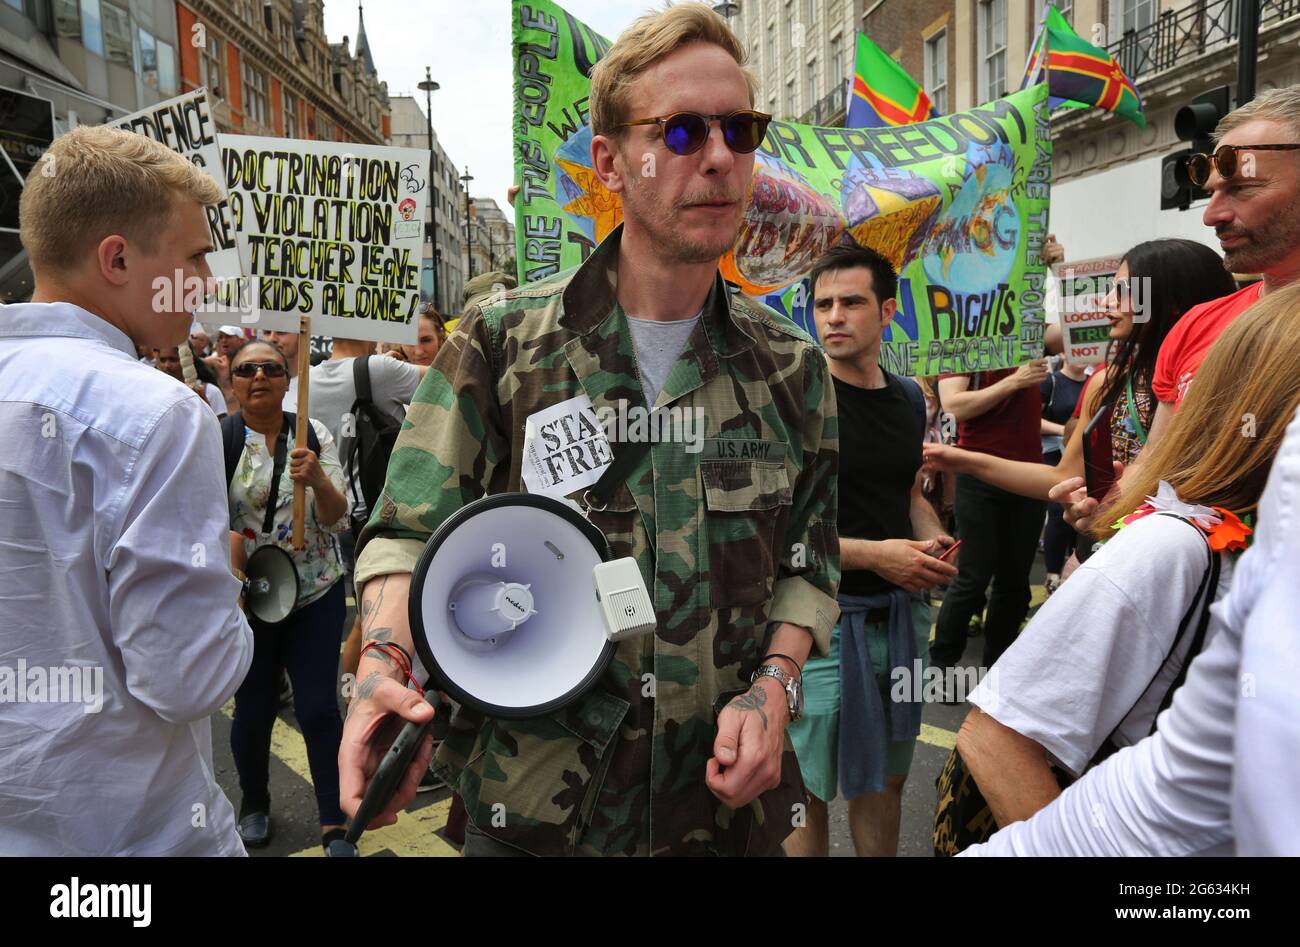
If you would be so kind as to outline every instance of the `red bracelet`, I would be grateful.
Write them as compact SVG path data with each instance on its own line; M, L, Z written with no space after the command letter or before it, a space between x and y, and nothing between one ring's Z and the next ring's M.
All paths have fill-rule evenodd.
M419 682L412 676L410 661L404 649L394 643L388 642L370 641L360 651L359 659L365 655L367 651L374 649L396 661L399 668L409 683L414 686L416 690L421 690Z

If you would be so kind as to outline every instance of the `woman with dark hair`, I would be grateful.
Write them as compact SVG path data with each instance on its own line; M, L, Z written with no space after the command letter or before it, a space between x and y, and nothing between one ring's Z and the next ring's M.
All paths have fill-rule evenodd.
M1081 395L1075 414L1085 422L1076 425L1057 466L1008 460L941 444L926 444L924 450L925 461L934 469L967 474L1008 491L1033 498L1049 499L1049 490L1066 478L1084 476L1083 430L1087 421L1105 406L1110 423L1112 459L1128 466L1142 448L1157 404L1151 386L1161 342L1185 312L1193 306L1232 293L1234 285L1218 254L1204 245L1187 239L1160 239L1135 245L1124 257L1105 301L1111 322L1109 366L1093 375Z
M225 423L244 444L228 486L235 566L266 544L278 546L290 555L298 575L297 598L290 616L272 626L249 614L255 641L252 665L236 695L231 742L242 793L238 830L247 848L266 846L270 839L269 751L279 701L281 668L287 670L293 686L294 711L305 740L322 829L322 843L329 855L355 855L354 848L343 840L345 817L340 808L337 760L342 731L336 691L340 638L345 615L343 568L334 536L348 525L344 480L333 438L323 422L298 418L281 407L289 383L287 358L275 343L257 339L242 346L231 359L231 379L240 410ZM303 550L292 546L293 492L297 482L307 485ZM318 450L292 447L297 423L310 423Z

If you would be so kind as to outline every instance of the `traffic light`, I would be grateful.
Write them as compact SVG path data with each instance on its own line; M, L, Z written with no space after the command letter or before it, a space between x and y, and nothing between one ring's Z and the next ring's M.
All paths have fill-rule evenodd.
M1211 153L1214 147L1212 135L1219 122L1230 110L1229 87L1222 86L1207 91L1179 110L1175 117L1175 131L1179 139L1190 143L1190 147L1168 155L1162 161L1161 176L1161 208L1187 210L1193 200L1208 199L1209 193L1193 184L1187 174L1187 161L1193 153Z

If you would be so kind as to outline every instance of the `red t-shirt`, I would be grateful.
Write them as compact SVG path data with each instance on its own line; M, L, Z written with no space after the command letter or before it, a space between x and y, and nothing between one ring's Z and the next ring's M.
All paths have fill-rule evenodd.
M1179 406L1207 353L1221 333L1228 325L1259 299L1263 284L1257 283L1229 295L1192 307L1177 322L1163 341L1157 360L1152 387L1159 401Z
M1041 428L1042 399L1039 388L1035 385L1018 391L980 415L958 424L958 446L964 449L981 452L1012 460L1042 463ZM986 389L1017 370L1013 368L977 373L971 376L970 390ZM949 374L940 376L940 380L960 376Z

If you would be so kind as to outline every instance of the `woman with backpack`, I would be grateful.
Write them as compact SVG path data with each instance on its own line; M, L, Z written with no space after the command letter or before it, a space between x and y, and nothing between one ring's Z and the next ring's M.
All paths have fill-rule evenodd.
M254 634L254 658L247 676L236 694L231 742L242 793L238 829L247 848L263 847L270 842L269 760L271 735L279 703L279 675L286 668L293 685L294 713L304 735L327 855L355 855L355 848L343 840L346 819L339 805L337 755L343 729L337 701L337 671L341 631L346 613L342 565L334 536L348 524L343 476L332 436L324 423L309 420L308 448L292 448L298 418L281 407L289 383L287 358L275 344L257 339L243 346L231 360L232 385L241 410L222 423L226 445L231 529L242 542L231 554L238 563L270 543L289 553L297 573L297 598L290 615L272 626L249 614ZM303 550L292 548L292 500L295 483L307 486Z
M983 839L992 829L1028 818L1060 795L1061 786L1120 747L1133 745L1155 731L1158 714L1169 706L1192 661L1206 645L1210 604L1228 589L1235 555L1249 542L1249 526L1287 426L1300 404L1300 381L1291 347L1300 327L1300 286L1269 294L1223 332L1208 355L1169 430L1123 490L1103 508L1091 535L1109 540L1046 603L969 699L976 707L963 723L941 785L936 837L959 850ZM990 818L979 819L970 810L982 793ZM979 791L963 793L961 772L966 770ZM971 824L983 825L985 832L969 832Z
M1125 254L1106 299L1111 325L1109 366L1092 374L1080 398L1074 415L1080 418L1056 465L1008 460L947 445L925 445L925 462L934 469L971 475L987 483L1016 494L1047 501L1051 488L1067 478L1084 476L1084 430L1090 419L1104 408L1113 459L1128 466L1143 447L1157 402L1150 388L1161 341L1190 307L1232 293L1236 287L1217 253L1202 244L1187 239L1161 239L1138 244ZM1080 562L1091 552L1091 542L1080 542L1076 550Z

